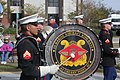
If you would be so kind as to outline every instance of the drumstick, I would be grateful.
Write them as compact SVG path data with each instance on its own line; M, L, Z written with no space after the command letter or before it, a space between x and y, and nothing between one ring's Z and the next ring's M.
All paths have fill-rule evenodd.
M75 54L71 53L69 58L68 58L62 63L59 65L61 66L65 63L72 58L76 57L75 56Z

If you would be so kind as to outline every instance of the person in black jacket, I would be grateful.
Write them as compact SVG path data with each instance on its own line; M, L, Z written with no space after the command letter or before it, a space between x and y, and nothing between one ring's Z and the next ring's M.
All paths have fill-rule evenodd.
M51 74L55 74L58 70L59 69L59 65L43 66L41 64L41 54L38 43L35 37L38 33L38 26L37 28L38 22L37 24L38 17L37 19L38 15L39 14L35 14L35 15L28 16L21 19L19 21L21 29L22 36L17 42L17 50L18 60L18 64L22 71L20 78L20 80L40 80L41 77L49 73Z
M115 67L116 63L115 58L117 56L118 52L118 50L113 49L112 50L113 46L112 40L113 34L111 30L111 19L109 18L105 19L103 19L99 21L101 24L101 28L102 28L99 34L99 39L101 40L102 44L103 51L102 58L103 62L102 60L103 72L104 76L104 80L115 80L117 76L116 70Z
M39 47L41 51L42 55L41 53L42 59L42 66L44 64L45 60L45 56L44 47L43 42L44 44L45 39L42 33L42 31L44 27L43 24L44 26L44 18L40 17L39 16L37 23L38 23L37 28L38 26L38 34L34 37L36 37L38 44L39 42Z

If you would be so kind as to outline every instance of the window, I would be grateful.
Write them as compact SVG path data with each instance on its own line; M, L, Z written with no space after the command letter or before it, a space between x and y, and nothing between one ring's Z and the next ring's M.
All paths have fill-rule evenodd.
M21 0L10 0L10 6L21 6Z
M59 5L59 0L48 0L48 6L51 7L58 7Z

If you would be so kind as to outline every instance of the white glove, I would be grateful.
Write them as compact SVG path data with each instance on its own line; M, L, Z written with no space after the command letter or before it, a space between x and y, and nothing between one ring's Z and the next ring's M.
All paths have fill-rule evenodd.
M58 70L59 69L59 65L53 65L49 66L38 66L40 67L40 71L41 77L42 77L49 73L51 74L55 74Z
M59 69L59 65L53 65L49 66L50 68L50 72L48 73L52 74L55 74Z

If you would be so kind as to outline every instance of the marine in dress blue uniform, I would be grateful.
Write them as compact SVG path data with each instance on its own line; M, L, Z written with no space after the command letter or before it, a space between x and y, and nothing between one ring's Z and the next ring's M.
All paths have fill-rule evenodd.
M83 25L83 19L84 15L79 15L74 17L75 21L76 24Z
M103 51L102 58L103 62L102 60L103 72L104 76L104 80L115 80L117 76L115 65L116 65L115 57L118 55L118 50L114 49L110 49L114 47L113 46L112 40L113 34L111 30L111 19L109 18L105 19L103 19L99 21L101 24L102 29L101 30L99 34L99 39L101 40L102 44Z
M45 62L46 64L45 59L45 55L44 48L45 48L43 44L45 40L44 35L43 37L42 31L44 27L43 24L44 26L44 18L40 17L38 17L38 22L37 20L38 26L37 24L38 28L38 34L34 37L36 37L38 44L39 42L39 47L42 54L41 53L42 58L41 56L42 60L42 64L40 65L44 65Z
M40 80L41 78L42 77L49 73L50 74L54 74L58 71L59 67L59 65L58 65L42 66L41 63L41 53L39 47L39 45L35 37L38 33L37 21L38 19L38 14L33 15L29 16L28 16L21 19L19 21L21 28L22 37L17 41L17 50L18 60L18 64L22 71L20 78L20 80Z

